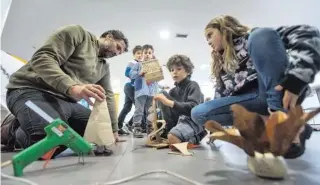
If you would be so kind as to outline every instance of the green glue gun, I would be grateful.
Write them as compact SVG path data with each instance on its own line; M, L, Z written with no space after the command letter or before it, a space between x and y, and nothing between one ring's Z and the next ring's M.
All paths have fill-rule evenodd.
M49 125L45 127L46 137L38 142L27 148L12 157L12 162L15 176L23 176L23 169L32 162L37 160L51 150L60 145L64 145L72 150L78 155L88 155L93 151L93 146L88 142L84 139L63 121L61 119L57 119L53 120L51 117L30 101L27 101L26 104L29 108L33 110L50 123Z

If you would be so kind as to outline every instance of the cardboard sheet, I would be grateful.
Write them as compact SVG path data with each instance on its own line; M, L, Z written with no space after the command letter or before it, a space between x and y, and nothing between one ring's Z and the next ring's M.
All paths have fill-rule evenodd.
M99 146L109 146L115 143L115 140L113 134L110 116L109 113L107 103L106 101L101 102L97 101L95 101L91 114L89 118L87 126L85 132L84 137L88 142L93 143L94 143Z

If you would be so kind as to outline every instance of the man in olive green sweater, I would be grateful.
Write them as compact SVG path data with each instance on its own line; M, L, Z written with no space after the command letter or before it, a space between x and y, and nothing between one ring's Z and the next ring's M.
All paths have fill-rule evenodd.
M26 101L30 100L54 118L60 118L65 121L78 133L83 136L90 114L90 110L77 103L78 100L83 99L87 100L89 104L93 105L89 98L93 98L97 101L107 101L115 140L119 141L116 110L114 95L111 86L109 64L104 60L123 53L128 50L128 41L121 31L117 30L110 30L102 34L99 38L87 31L78 25L69 25L58 29L52 34L42 47L35 52L30 61L11 76L7 88L7 105L12 114L14 114L20 125L15 132L15 138L16 142L20 147L25 148L45 137L44 127L48 124L45 120L28 108L25 104Z

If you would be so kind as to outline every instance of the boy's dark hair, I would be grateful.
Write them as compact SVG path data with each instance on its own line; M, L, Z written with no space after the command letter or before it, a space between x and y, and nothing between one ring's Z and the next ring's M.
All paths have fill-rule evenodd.
M190 78L193 72L194 66L190 59L190 58L185 55L176 54L176 55L171 56L168 61L166 65L169 72L173 65L174 66L183 66L183 67L187 73L189 73L188 77L189 76Z
M147 50L150 49L154 51L154 49L152 45L146 44L144 45L143 46L143 50Z
M141 45L138 45L134 47L132 53L133 51L133 55L134 54L139 51L142 51L143 49Z
M126 53L128 50L129 45L128 40L123 33L119 30L109 30L105 32L99 37L104 38L108 35L112 35L112 37L116 40L123 40L126 46L124 50L125 50Z

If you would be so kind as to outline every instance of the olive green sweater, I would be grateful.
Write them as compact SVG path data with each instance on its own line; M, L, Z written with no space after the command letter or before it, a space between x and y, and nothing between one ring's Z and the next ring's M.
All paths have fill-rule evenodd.
M11 75L7 89L32 88L47 92L53 94L69 101L77 101L67 94L67 92L70 87L77 84L99 84L106 90L106 98L114 133L118 130L116 110L115 102L110 80L110 75L109 64L102 58L98 58L99 45L97 37L85 30L81 26L75 25L70 25L61 28L51 35L44 45L36 51L29 62L22 67L16 72Z

